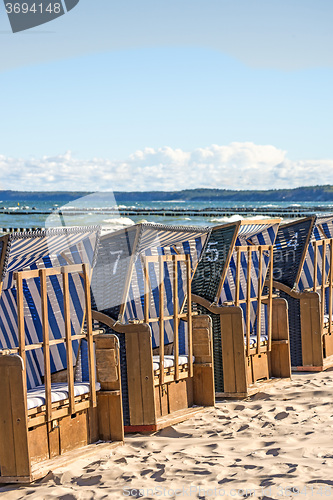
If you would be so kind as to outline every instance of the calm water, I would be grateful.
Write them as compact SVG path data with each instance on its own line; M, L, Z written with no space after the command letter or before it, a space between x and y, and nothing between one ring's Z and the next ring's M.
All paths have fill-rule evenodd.
M27 228L34 227L52 227L100 224L105 230L117 229L126 225L143 221L177 225L213 225L236 219L240 216L222 217L189 217L184 214L178 217L141 216L121 217L118 213L108 215L100 213L86 212L82 214L58 216L56 211L61 208L85 208L97 209L110 208L114 209L121 208L163 208L168 209L172 208L185 209L226 208L239 207L244 208L248 206L255 207L276 208L299 207L303 208L317 206L323 207L329 212L333 212L333 203L325 202L305 202L301 203L281 202L272 203L262 202L211 202L159 201L147 202L143 199L142 201L133 203L132 201L118 205L112 194L108 195L104 193L102 197L98 194L89 195L70 202L64 206L58 198L47 202L36 199L28 202L23 199L19 199L11 202L0 201L0 207L10 210L10 214L0 214L0 228L15 227ZM33 214L29 215L23 214L24 211L43 211L49 213L46 215Z

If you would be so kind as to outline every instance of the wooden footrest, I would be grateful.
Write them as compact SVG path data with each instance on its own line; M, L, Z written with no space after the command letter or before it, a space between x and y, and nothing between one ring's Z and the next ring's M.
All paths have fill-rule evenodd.
M60 468L65 467L78 460L84 458L84 459L99 453L103 452L107 453L112 450L123 444L122 440L117 442L99 442L67 452L62 455L50 460L36 464L32 467L31 476L21 477L4 477L0 476L0 483L30 483L46 476L50 472Z
M124 426L125 433L136 433L134 432L150 433L155 432L162 429L179 423L190 418L203 411L207 409L213 407L207 407L197 406L176 411L171 414L158 418L156 424L144 425Z
M288 380L288 378L271 378L271 379L259 381L253 384L249 385L247 392L234 392L236 393L219 392L215 393L216 398L233 398L237 399L242 398L246 398L255 394L265 389L269 385Z

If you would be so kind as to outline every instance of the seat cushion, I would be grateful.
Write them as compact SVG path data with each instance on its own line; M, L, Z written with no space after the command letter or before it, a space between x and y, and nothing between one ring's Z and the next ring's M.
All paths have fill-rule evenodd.
M27 391L27 410L45 405L45 387L46 386L42 385ZM51 399L52 403L57 402L68 399L68 387L67 383L52 383L51 388ZM90 386L89 383L74 383L74 396L78 396L88 394L90 390ZM100 384L96 382L96 391L100 391Z
M174 355L165 355L164 358L164 367L167 368L174 366ZM153 367L154 371L158 370L160 367L160 356L158 355L154 355L153 358ZM179 355L178 362L179 366L184 365L188 363L188 355ZM195 360L194 355L193 357L193 363Z
M257 343L257 336L255 335L251 335L250 338L250 345L253 345ZM268 336L266 335L261 335L260 340L262 342L268 341ZM245 335L244 340L245 345L247 345L247 339Z
M324 322L323 320L324 325L328 324L329 322L329 314L324 314Z

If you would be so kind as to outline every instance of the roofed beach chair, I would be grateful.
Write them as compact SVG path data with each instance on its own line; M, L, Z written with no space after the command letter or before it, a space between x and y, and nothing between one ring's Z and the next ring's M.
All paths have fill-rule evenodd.
M0 311L0 465L0 482L30 482L43 476L53 469L96 451L96 445L86 446L99 440L112 441L115 446L123 441L122 409L119 365L118 340L113 336L106 336L93 330L91 314L90 287L91 268L95 260L99 231L95 226L81 229L59 229L13 234L0 238L0 274L1 278ZM94 338L96 342L96 357L94 351ZM78 363L81 358L87 363ZM105 360L110 361L105 368Z
M312 217L281 225L277 237L274 252L274 286L280 291L280 296L287 300L289 308L289 321L291 360L293 369L303 371L321 371L333 365L333 318L332 314L333 290L333 215L328 216Z
M188 418L205 406L213 406L215 401L213 376L211 322L207 315L194 315L191 307L184 310L186 298L191 296L191 281L209 230L190 227L174 227L143 223L101 237L97 261L92 277L92 292L94 304L93 318L109 325L109 332L116 334L120 340L124 422L126 431L155 431Z
M254 221L244 220L215 227L212 230L192 282L192 301L200 314L207 314L211 317L213 326L214 365L216 397L245 397L260 391L260 381L268 381L290 377L290 361L288 341L288 329L287 304L285 300L273 297L272 273L273 247L280 220L272 220ZM267 288L264 281L269 274L269 279Z

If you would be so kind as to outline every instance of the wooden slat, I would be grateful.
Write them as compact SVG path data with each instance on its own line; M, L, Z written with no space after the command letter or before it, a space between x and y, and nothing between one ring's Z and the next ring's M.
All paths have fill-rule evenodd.
M188 317L187 321L188 333L188 359L189 373L189 377L193 377L193 354L192 331L192 311L191 288L191 262L190 255L186 253L186 265L187 277L186 275L187 283L188 309L187 311Z
M160 258L161 256L156 255L154 256L145 256L145 258L146 262L153 263L158 263L160 262ZM173 255L163 255L164 262L172 262L173 260ZM182 254L178 255L178 261L186 261L186 255Z
M143 415L143 423L146 425L156 423L156 419L154 386L153 382L154 378L152 352L152 342L150 329L147 327L145 333L138 334L139 342L140 372L140 374L136 374L137 378L141 378L141 383Z
M43 346L44 368L45 401L46 403L46 418L49 423L52 419L52 412L51 389L51 378L50 355L49 334L48 311L47 283L46 276L46 269L41 269L37 272L39 273L41 292L42 321L43 337Z
M18 327L18 340L19 344L18 351L19 354L23 360L24 370L24 378L26 384L26 353L25 336L24 313L23 290L23 282L22 273L18 273L16 280L17 294L17 305Z
M239 304L240 284L240 277L241 257L241 253L240 247L236 247L236 252L237 256L236 261L236 268L235 287L236 285L235 294L235 305L238 306Z
M260 248L262 251L266 251L270 250L270 245L251 245L252 250L255 251L260 251ZM248 246L237 246L236 250L242 252L247 252L248 248Z
M326 271L326 240L323 240L322 251L322 276L321 297L321 317L322 325L323 325L325 309L325 289L326 281L325 277Z
M261 327L261 311L262 289L262 269L263 253L262 246L259 246L259 271L258 292L258 297L257 318L257 352L259 355L260 351L260 347Z
M159 327L159 345L160 367L162 368L160 371L160 384L163 385L164 381L164 369L163 371L164 363L164 263L163 256L159 256L159 320L160 318Z
M233 300L229 301L224 301L222 305L225 306L235 305L235 301L231 301ZM249 303L248 302L247 298L243 299L239 299L239 304L237 305L245 304ZM269 294L266 295L262 295L262 304L265 299L267 301L269 298ZM250 298L249 302L255 302L257 301L257 297L254 297ZM273 298L276 297L278 297L278 294L273 294ZM269 282L268 285L269 287ZM282 284L281 287L283 286Z
M149 324L159 322L159 317L153 318L150 317L149 320ZM183 319L187 318L187 313L181 313L183 314L178 314L178 319ZM172 315L166 315L168 316L164 316L164 321L171 320L175 317ZM137 323L145 323L145 321L143 320L138 320Z
M39 343L26 345L25 347L25 351L29 351L38 349L43 347L43 343L41 342ZM49 345L51 346L66 343L66 338L61 338L59 339L50 339L49 341ZM85 339L87 334L84 333L80 334L72 335L72 341L76 340ZM14 353L19 352L19 348L18 347L14 347L7 350L9 353ZM95 331L93 331L92 335L95 336L100 334L99 330ZM185 314L184 317L186 316Z
M178 264L179 258L178 260L179 255L173 255L173 266L174 278L173 282L174 296L173 304L174 310L173 322L174 324L174 356L175 376L175 380L179 380L179 338L178 333L179 335L178 328L179 323L178 314L179 310L178 289Z
M269 291L268 296L269 294L268 305L268 350L271 351L272 343L272 324L273 302L273 246L271 246L270 251L270 255L269 276Z
M69 397L70 413L75 414L74 384L73 356L72 343L70 311L69 283L68 277L68 273L63 273L63 290L64 312L66 343L67 367L67 373L68 393Z
M323 245L324 241L326 240L327 243L328 238L326 238L326 235L324 231L322 230L321 229L322 234L324 237L325 238L321 240L317 240L316 243L318 247ZM317 225L318 229L322 228L321 227L321 225Z
M313 285L313 290L316 291L317 283L317 266L318 254L318 250L317 241L315 241L313 245L314 247L314 266Z
M82 272L83 266L82 264L75 264L77 265L65 266L55 267L43 269L45 270L45 274L46 276L50 276L59 275L65 273L76 273ZM24 273L24 279L29 280L27 279L37 278L41 275L39 275L39 270L21 270L23 271L19 271ZM14 273L14 278L15 280L18 273Z
M149 307L150 303L149 282L149 265L146 259L145 259L143 265L144 263L144 321L145 323L149 323Z
M95 408L97 404L96 393L96 385L95 362L92 328L91 299L90 292L89 266L87 264L83 264L84 287L85 295L86 320L87 326L87 336L88 350L89 372L91 406Z
M329 317L328 330L331 336L332 330L332 317L333 307L332 303L333 297L333 239L330 239L330 272L329 277L330 275L329 284L329 298L328 313Z
M250 354L250 340L251 326L250 322L251 310L251 280L252 258L252 251L251 247L248 247L248 258L247 281L247 286L246 309L246 355L249 356Z

